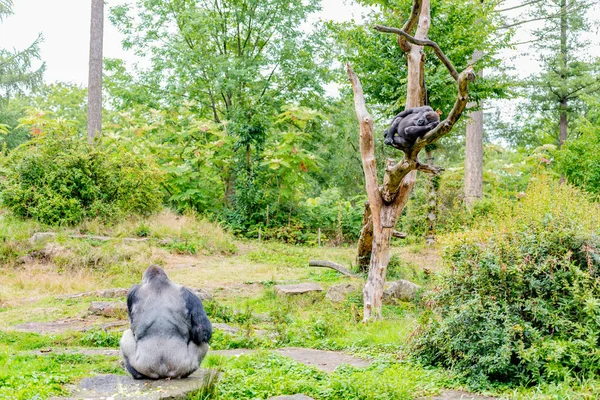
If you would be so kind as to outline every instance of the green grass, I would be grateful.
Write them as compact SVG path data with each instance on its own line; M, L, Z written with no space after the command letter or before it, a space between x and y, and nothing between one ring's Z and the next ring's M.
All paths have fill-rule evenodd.
M89 356L78 354L52 354L41 356L37 355L17 354L0 349L0 399L42 399L51 396L67 395L66 385L73 382L79 378L96 374L115 373L123 373L115 357L95 356Z
M273 353L261 352L227 359L217 359L224 371L217 390L219 400L240 399L264 399L272 396L302 393L317 399L412 399L416 397L433 393L440 387L453 382L443 372L435 370L426 370L412 364L377 360L368 368L341 367L331 374L295 362L290 359ZM215 359L210 357L205 364L209 368Z

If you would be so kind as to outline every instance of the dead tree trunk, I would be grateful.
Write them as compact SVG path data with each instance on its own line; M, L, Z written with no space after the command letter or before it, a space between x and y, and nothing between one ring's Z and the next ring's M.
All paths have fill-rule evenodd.
M92 0L90 36L89 71L88 80L88 120L87 131L89 144L93 143L95 136L101 132L102 124L102 86L103 54L103 36L104 0Z
M467 123L466 132L464 183L465 199L465 204L470 209L474 202L482 198L483 194L483 110L479 110L470 112L468 115L470 119ZM482 58L484 52L476 51L471 60L471 64L473 64ZM467 108L474 107L483 105L472 102L467 105ZM483 77L483 71L479 71L478 75Z
M388 159L382 187L378 184L374 146L373 120L367 109L361 83L349 64L347 65L348 75L353 88L355 108L360 128L360 148L371 215L366 221L360 240L364 242L369 230L372 230L372 248L367 281L364 288L364 322L381 318L383 289L386 277L386 272L390 257L390 242L397 220L405 205L415 182L417 170L439 175L441 168L421 163L418 158L419 153L425 146L435 142L450 131L465 109L468 92L468 81L473 80L475 75L471 66L460 74L435 42L426 39L430 21L430 0L414 0L411 16L402 29L374 26L377 31L398 34L398 43L402 49L408 53L408 82L406 107L410 108L422 105L423 95L420 83L422 67L424 60L423 46L432 47L436 55L448 69L452 77L457 81L458 97L447 118L436 127L417 140L411 149L405 152L404 157L399 163ZM419 21L419 25L415 37L409 35Z

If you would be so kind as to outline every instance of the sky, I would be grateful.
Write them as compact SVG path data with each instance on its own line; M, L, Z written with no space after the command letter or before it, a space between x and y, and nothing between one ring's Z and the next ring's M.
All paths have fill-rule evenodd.
M57 81L71 82L87 86L90 26L91 0L14 0L14 14L0 23L0 48L23 49L30 45L37 37L40 32L44 38L41 48L41 59L46 62L45 82L50 83ZM130 64L139 61L134 55L125 51L121 47L122 36L107 18L110 7L128 2L133 0L105 0L104 46L104 58L121 58ZM339 21L347 21L353 18L360 18L361 7L345 4L344 0L324 0L321 18Z
M44 38L41 46L41 57L46 63L45 82L50 83L57 81L70 82L86 86L87 82L88 67L89 33L91 0L14 0L14 15L10 16L0 23L0 48L10 48L22 49L31 44L41 32ZM129 64L139 61L132 53L124 51L121 47L122 35L110 23L107 17L110 7L129 2L134 0L105 0L104 56L108 58L122 58ZM324 0L319 18L339 21L360 20L361 13L367 11L348 0ZM501 56L516 67L516 74L528 74L539 69L534 53L525 46L519 46L514 50L507 50ZM600 56L600 37L597 29L586 36L593 41L589 53ZM536 24L527 24L520 29L515 41L525 41L529 39L531 29L535 28ZM504 8L519 4L523 0L505 0ZM600 20L600 6L591 12Z

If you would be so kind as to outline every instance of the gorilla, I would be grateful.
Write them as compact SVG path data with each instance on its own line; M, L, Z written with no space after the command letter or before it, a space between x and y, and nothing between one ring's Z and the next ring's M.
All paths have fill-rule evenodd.
M417 138L421 137L434 128L440 123L440 115L429 106L411 108L404 111L395 116L389 128L384 133L384 143L404 151L409 150L414 144Z
M128 372L136 379L185 378L197 370L209 347L208 343L212 335L212 326L205 313L201 300L188 289L170 281L162 268L151 264L144 272L141 285L135 285L128 291L127 302L130 326L121 339L120 346Z

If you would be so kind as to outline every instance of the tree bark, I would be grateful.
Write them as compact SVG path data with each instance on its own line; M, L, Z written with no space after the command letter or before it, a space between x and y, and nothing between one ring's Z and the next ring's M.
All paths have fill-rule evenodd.
M435 175L429 175L428 177L429 189L426 200L427 204L426 222L425 243L429 246L435 242L435 224L437 217L437 190L439 183L440 177ZM429 166L433 166L434 162L433 151L426 150L426 161Z
M464 178L465 204L469 209L478 200L482 198L483 194L483 110L479 110L468 113L469 120L466 127L466 134L465 157ZM471 64L476 63L484 54L480 51L476 51L471 60ZM473 102L467 105L468 108L477 106L477 103ZM479 71L478 75L483 77L483 71Z
M561 0L560 29L561 29L560 36L560 46L561 58L560 62L561 68L561 78L565 82L567 78L568 58L568 54L567 31L568 27L567 0ZM568 123L567 116L568 102L566 97L562 97L560 103L560 115L559 126L560 130L559 143L559 149L566 142L568 135Z
M96 135L101 134L102 124L102 84L103 62L103 31L104 9L104 0L91 0L91 7L90 45L89 62L88 89L88 122L87 126L88 142L92 144Z
M366 202L363 214L362 227L358 243L358 249L356 262L358 270L365 273L368 272L371 258L373 241L373 227L371 217L371 209L369 203Z

